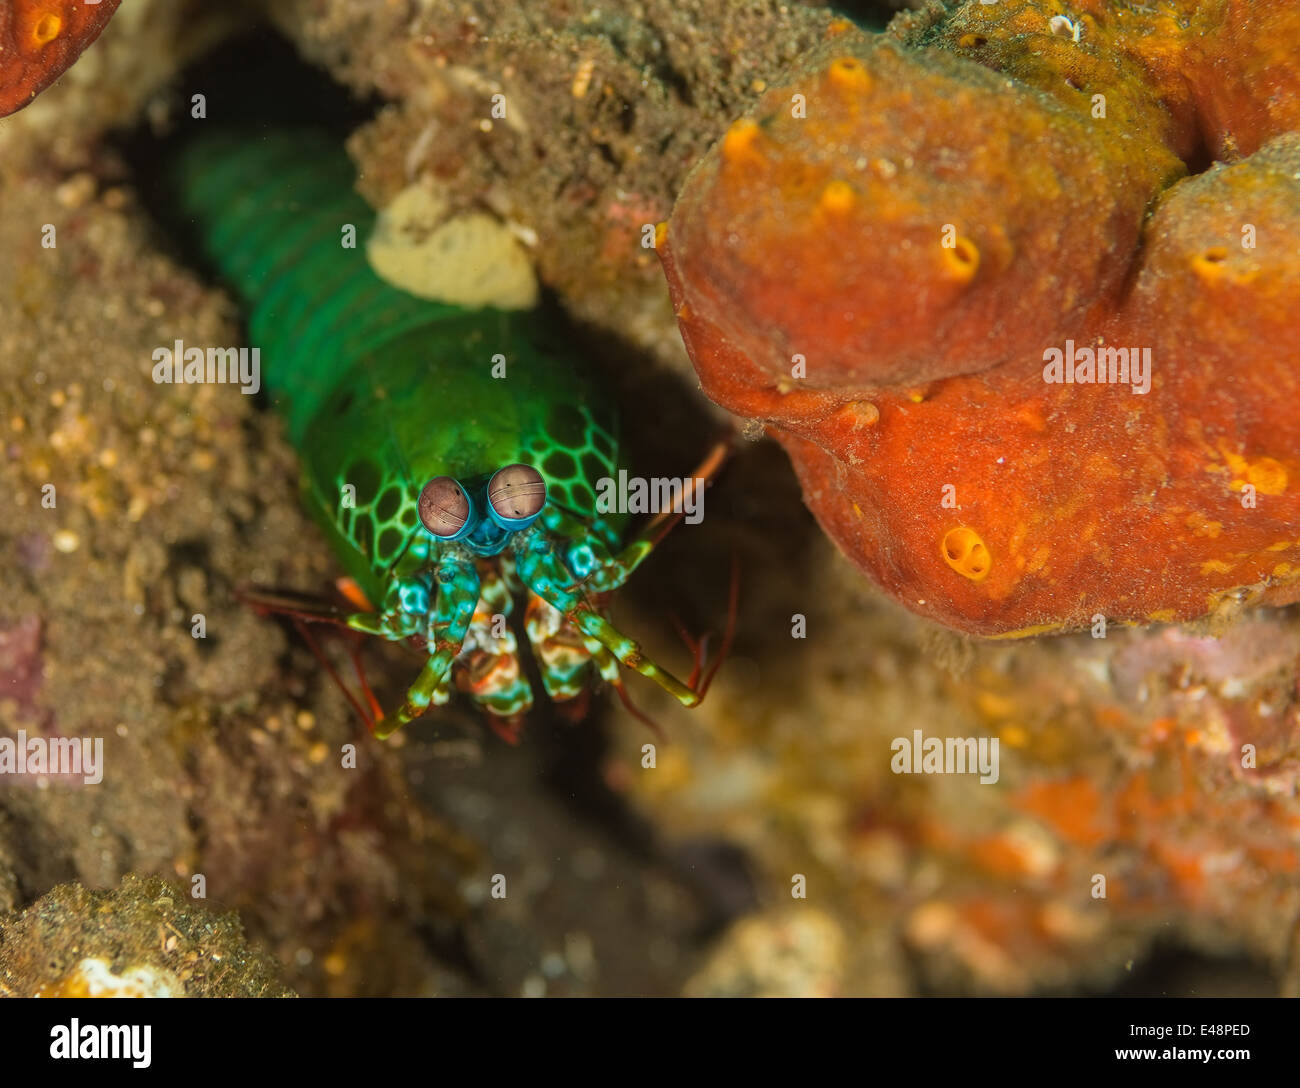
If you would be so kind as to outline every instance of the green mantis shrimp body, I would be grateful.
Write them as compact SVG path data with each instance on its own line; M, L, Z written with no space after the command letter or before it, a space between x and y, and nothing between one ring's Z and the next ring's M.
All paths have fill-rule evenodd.
M427 661L399 711L378 724L378 735L386 735L460 687L499 721L514 722L533 702L514 636L504 621L517 597L526 596L525 628L546 690L556 700L575 698L588 688L595 672L618 684L618 661L650 677L689 706L698 695L645 657L638 645L612 628L600 604L652 550L645 539L619 550L622 516L597 509L599 481L617 476L621 464L613 417L589 379L567 361L539 316L488 309L470 310L411 297L374 274L361 249L374 215L353 189L353 170L343 150L323 135L292 131L263 138L220 133L190 144L175 159L173 180L181 212L195 222L202 251L248 307L250 340L266 367L264 386L283 416L302 463L304 500L334 545L346 570L376 610L354 613L346 622L358 630L427 647Z

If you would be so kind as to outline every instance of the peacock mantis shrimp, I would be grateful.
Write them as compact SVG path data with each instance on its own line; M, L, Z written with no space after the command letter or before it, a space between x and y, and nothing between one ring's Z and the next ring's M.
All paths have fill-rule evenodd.
M522 598L525 630L546 695L582 707L598 675L626 700L619 665L646 676L688 708L698 705L722 655L705 671L703 641L692 643L696 668L685 682L658 664L610 621L605 603L651 553L674 518L662 515L624 542L625 515L599 510L598 482L616 476L623 464L612 408L588 377L577 372L548 322L538 314L464 308L413 297L378 278L360 249L340 243L347 226L364 237L374 215L353 189L353 169L342 148L321 134L293 131L253 136L222 132L190 142L173 159L171 178L181 213L195 222L200 249L247 307L250 339L267 362L266 387L301 458L303 498L350 576L343 586L355 612L262 591L246 594L256 606L304 620L323 620L420 649L424 663L397 710L384 714L358 668L364 700L347 696L381 739L462 690L482 709L497 732L512 741L534 698L508 618ZM690 481L701 488L725 459L723 445L714 447Z

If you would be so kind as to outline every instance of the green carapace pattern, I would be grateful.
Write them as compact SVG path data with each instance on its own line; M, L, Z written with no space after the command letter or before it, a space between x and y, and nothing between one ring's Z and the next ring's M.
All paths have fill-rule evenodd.
M201 251L247 309L249 346L259 349L264 388L282 415L302 463L304 500L327 532L343 564L377 611L358 612L347 621L359 630L428 647L428 660L400 709L376 724L384 736L460 687L491 713L494 724L513 728L533 700L506 617L521 596L527 600L525 625L548 695L565 700L586 692L595 671L618 684L618 661L654 679L689 706L699 701L695 692L648 660L638 645L611 627L599 603L650 553L651 543L636 539L620 550L621 515L597 511L597 484L621 468L613 416L588 376L570 362L552 330L535 314L466 309L413 297L378 278L363 254L375 215L354 190L354 168L342 148L323 133L219 132L188 143L169 165L169 182L181 214L192 222ZM545 504L530 520L489 517L487 483L496 471L516 463L533 467L545 482ZM420 492L438 477L450 477L461 485L471 513L458 539L434 535L420 517Z

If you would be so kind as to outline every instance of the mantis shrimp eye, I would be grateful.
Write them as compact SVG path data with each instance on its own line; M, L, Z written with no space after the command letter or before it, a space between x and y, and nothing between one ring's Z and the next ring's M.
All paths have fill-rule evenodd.
M455 540L466 534L471 525L471 508L468 496L458 481L448 476L441 476L433 479L426 484L420 494L418 502L418 511L421 522L432 535L442 540Z
M546 502L546 485L540 473L533 467L522 464L512 464L498 470L489 481L487 492L491 516L503 529L514 530L525 528L537 518Z

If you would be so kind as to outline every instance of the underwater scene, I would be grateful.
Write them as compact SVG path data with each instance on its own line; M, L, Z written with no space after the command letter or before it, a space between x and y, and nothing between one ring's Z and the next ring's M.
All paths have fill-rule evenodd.
M0 995L15 997L1300 997L1300 5L1286 0L559 0L0 0Z

